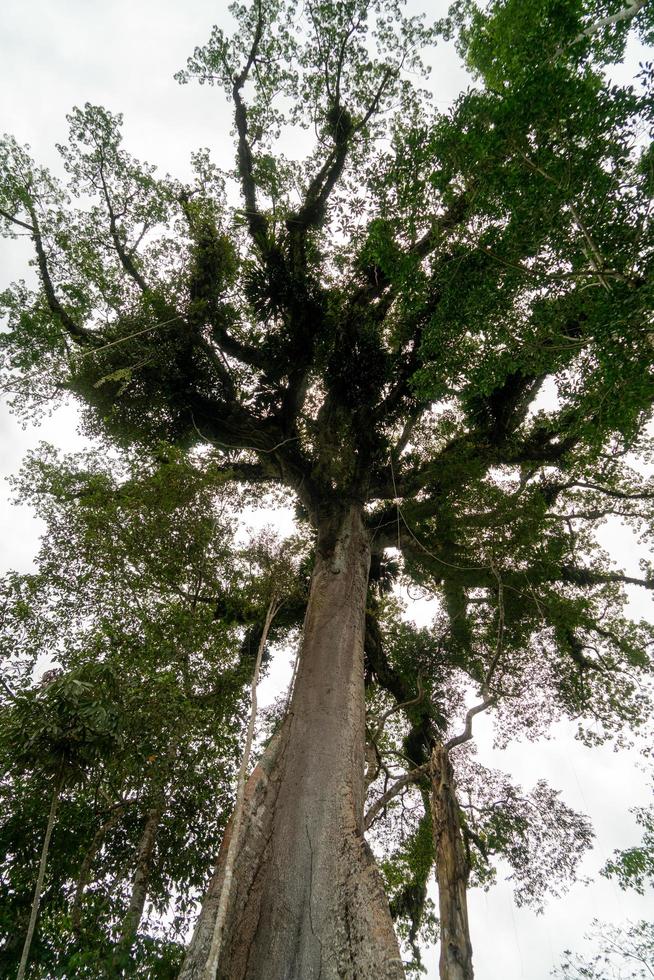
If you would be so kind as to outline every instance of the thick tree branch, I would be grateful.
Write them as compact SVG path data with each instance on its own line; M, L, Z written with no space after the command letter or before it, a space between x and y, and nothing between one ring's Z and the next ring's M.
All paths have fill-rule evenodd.
M321 167L310 182L304 201L298 212L289 218L287 223L290 230L302 233L321 224L327 202L344 169L350 147L353 139L368 123L377 110L384 93L392 79L397 76L399 68L387 68L362 118L355 125L348 110L340 102L340 79L329 110L332 120L334 146Z
M306 232L309 228L318 226L323 220L324 210L327 200L343 171L347 157L349 146L350 129L346 135L338 137L335 145L320 169L309 184L304 201L298 212L287 220L287 224L290 230L300 232Z
M49 814L40 858L39 869L32 902L30 918L17 974L17 980L24 980L26 973L32 941L37 922L44 883L50 842L63 785L64 770L62 762L54 783Z
M654 579L645 579L626 575L620 572L600 572L590 569L571 566L562 566L560 570L560 577L552 580L565 582L582 586L590 586L611 583L620 583L640 586L649 590L654 590Z
M250 51L244 69L233 79L232 96L235 108L235 123L238 137L237 162L242 191L246 207L246 216L249 233L254 242L262 251L266 251L268 227L266 219L259 209L257 202L257 187L253 169L253 158L248 133L248 122L246 106L240 94L248 79L252 67L256 59L263 34L264 24L263 5L262 0L257 1L257 21Z
M111 198L104 174L104 159L100 150L101 156L99 170L100 180L110 222L110 235L120 262L125 272L137 285L142 293L148 293L148 287L131 256L126 250L121 239Z
M409 254L424 258L431 254L441 243L443 234L461 224L467 216L470 208L472 187L468 188L460 193L446 210L432 221L429 229L409 250Z
M221 317L207 313L207 322L211 335L217 346L224 354L252 367L262 370L268 367L268 359L255 347L233 336L228 330L222 321ZM190 195L188 191L184 191L179 195L178 200L187 222L191 239L195 242L196 247L200 247L199 236L197 222L189 205ZM211 232L218 234L217 229L212 225Z
M139 842L137 854L136 865L128 907L121 923L118 949L125 951L130 949L138 930L142 917L148 893L156 840L165 804L164 790L162 786L155 804L149 808L143 830Z
M496 699L493 695L485 698L482 702L469 709L466 713L464 731L460 734L450 739L445 743L444 748L448 754L456 746L466 743L472 739L472 721L475 716L495 704Z
M148 292L148 286L133 260L132 255L126 251L121 241L114 214L110 212L110 232L115 248L125 272L129 275L143 293Z
M96 343L97 339L94 334L74 321L62 306L57 297L51 277L46 253L44 247L40 228L34 207L30 204L28 210L32 221L31 232L36 252L41 281L50 311L62 325L70 336L78 342Z
M596 21L592 23L576 37L572 43L575 44L587 37L591 37L606 27L612 26L622 21L634 18L645 6L648 0L634 0L634 1L614 14L600 18Z
M415 766L427 761L433 745L445 727L445 720L433 701L426 697L416 698L413 689L401 674L392 667L387 658L378 621L373 613L367 612L366 617L364 648L367 670L372 673L381 687L388 691L405 713L412 728L405 741L407 752Z
M256 348L234 337L224 326L211 319L209 323L212 336L219 348L228 356L234 358L242 363L264 371L269 365L269 359Z
M197 349L202 351L205 356L223 385L225 395L234 406L239 405L234 379L227 365L221 357L219 352L204 338L200 324L190 322L189 325L193 335L193 342Z
M278 475L267 468L261 463L235 462L228 462L213 469L212 472L224 475L238 482L250 484L262 484L278 481Z
M407 787L417 782L428 773L431 763L427 762L412 770L401 777L380 797L373 803L367 812L364 819L364 831L368 831L379 814L393 799Z
M34 226L26 222L25 222L1 208L0 209L0 215L11 223L28 231L29 231L32 236L34 233Z
M614 498L626 500L654 500L654 491L632 492L623 491L601 485L601 484L582 481L571 481L566 483L553 484L557 491L560 491L577 488L593 490Z
M444 233L459 225L466 217L468 210L470 197L468 192L463 192L455 200L442 214L432 219L428 231L405 251L407 257L413 256L420 259L424 259L434 251L442 242L442 238ZM366 304L376 301L388 290L391 284L388 277L381 268L376 266L369 270L368 281L355 290L350 300L350 306ZM389 304L394 296L392 289Z
M395 704L382 715L375 723L373 727L373 733L375 740L382 734L387 720L399 711L416 705L420 703L424 696L424 690L422 686L420 676L417 678L418 690L418 695L406 701Z

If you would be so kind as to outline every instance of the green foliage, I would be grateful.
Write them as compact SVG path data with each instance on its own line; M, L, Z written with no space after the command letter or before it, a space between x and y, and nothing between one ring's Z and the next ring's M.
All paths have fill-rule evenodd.
M156 461L96 453L62 459L46 446L30 459L17 482L20 498L33 501L46 527L34 575L7 578L3 610L3 643L8 655L22 647L23 657L11 659L2 706L0 860L2 875L0 934L3 970L15 969L27 921L43 829L45 799L51 796L53 780L63 773L63 792L49 856L46 890L30 962L37 976L97 976L122 957L127 975L173 977L179 965L183 939L207 879L215 847L231 805L230 781L238 755L244 694L253 666L250 634L262 620L273 590L288 604L272 631L278 640L296 625L304 584L296 566L304 554L301 540L280 545L268 531L240 550L233 542L232 490L225 490L224 476L213 463L161 445ZM130 895L137 852L151 814L156 820L156 846L148 868L147 907L136 937L115 952ZM32 678L33 663L45 656L56 664L39 681Z
M129 901L126 874L150 813L158 813L157 859L150 870L149 900L156 916L173 918L154 960L173 962L219 828L240 725L243 694L264 611L273 593L286 598L272 633L281 640L301 623L311 557L301 539L280 546L267 535L237 548L231 517L271 489L292 494L311 533L335 526L344 507L359 503L374 552L366 622L366 672L370 712L371 796L425 764L434 746L460 734L471 689L492 700L499 743L542 736L558 718L575 718L586 743L629 739L652 717L652 628L625 615L626 584L653 590L652 569L627 577L598 546L596 530L612 518L649 540L654 484L642 475L653 454L646 427L652 407L652 65L644 65L631 86L609 80L632 28L648 39L654 29L651 4L623 7L618 0L460 0L436 29L407 14L400 0L305 3L292 0L232 4L233 34L216 27L178 77L219 86L233 103L237 162L224 174L200 151L193 180L184 186L131 157L121 145L121 117L93 105L73 110L60 181L8 137L0 149L0 227L8 236L27 232L34 245L38 286L16 283L1 294L8 327L0 336L3 373L18 411L32 411L64 391L76 394L88 431L126 452L115 465L102 456L61 461L48 449L33 459L19 486L48 526L36 576L7 578L2 636L10 671L1 711L17 721L10 754L28 753L34 785L17 768L2 787L33 815L56 756L85 772L61 802L77 813L70 849L78 871L103 826L85 901L101 922L87 955L105 957ZM590 839L589 826L541 782L527 795L459 749L455 760L464 837L475 882L491 881L493 855L509 860L520 900L540 904L546 890L560 891ZM412 944L424 909L428 817L424 780L387 805L380 841L401 927ZM437 112L414 80L424 72L422 49L453 37L476 82L446 113ZM396 584L439 600L431 629L407 626L387 592ZM69 936L55 897L43 910L42 963L56 962L56 932ZM64 671L49 689L35 690L29 671L46 648ZM71 895L76 869L59 855L50 872L60 894ZM299 129L315 131L314 147L302 162L283 152ZM634 850L611 869L640 883L648 868ZM14 869L17 922L27 888L23 863ZM8 821L5 857L19 851L20 827ZM151 935L136 937L144 964ZM242 192L238 205L226 193L234 179ZM88 671L104 679L91 689Z
M434 860L434 850L431 818L428 812L419 822L414 833L409 834L381 865L393 919L399 937L408 947L413 957L413 963L407 967L420 973L424 972L418 939L423 943L437 941L437 920L434 914L432 901L427 897L427 886Z
M3 738L6 742L6 752L17 769L42 771L51 775L63 769L68 780L83 778L89 768L121 747L122 738L121 709L117 679L112 668L105 664L91 663L58 677L58 671L52 671L53 677L46 676L36 689L17 696L13 704L3 711Z
M643 830L641 843L637 846L614 852L614 857L606 862L601 872L604 876L615 878L623 889L632 888L641 895L645 893L645 889L654 884L654 810L650 808L636 808L632 811L635 815L637 823Z

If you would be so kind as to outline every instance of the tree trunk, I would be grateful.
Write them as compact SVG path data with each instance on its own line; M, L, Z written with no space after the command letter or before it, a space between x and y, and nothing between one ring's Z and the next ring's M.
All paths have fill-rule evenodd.
M439 967L441 980L473 980L472 949L470 938L467 905L467 887L469 868L461 834L459 814L453 771L447 748L442 745L436 745L432 754L432 788L431 801L436 859L436 873L439 895L440 937L440 956Z
M141 920L147 894L153 855L157 832L162 813L162 805L155 805L148 813L144 829L139 844L136 869L133 883L129 906L121 927L121 944L130 944L135 935Z
M39 869L33 899L29 923L19 966L16 980L24 980L32 941L37 921L45 877L50 841L55 821L63 780L63 765L59 771L54 784L50 808L40 860Z
M325 521L319 529L316 556L297 675L290 708L284 723L247 782L238 846L216 974L210 980L367 980L400 980L404 974L386 898L375 861L363 837L365 714L363 672L363 635L370 552L358 505L353 505L336 520ZM230 823L223 841L216 868L179 980L209 980L208 957L232 828Z

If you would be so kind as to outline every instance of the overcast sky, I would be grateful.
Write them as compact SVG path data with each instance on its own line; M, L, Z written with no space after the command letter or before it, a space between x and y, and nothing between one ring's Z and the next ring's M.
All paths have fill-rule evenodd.
M125 114L125 143L130 152L181 178L188 174L190 151L208 145L218 163L229 167L233 157L230 112L218 92L207 87L179 86L172 79L196 44L204 43L214 22L228 22L227 5L219 0L103 0L2 0L0 7L0 129L29 144L38 160L57 168L55 143L66 141L66 112L88 101ZM498 886L487 894L472 892L470 900L475 967L478 980L546 980L565 947L582 948L583 934L594 917L615 922L651 915L651 901L620 892L617 886L601 879L590 887L576 886L565 899L551 902L542 918L513 907L509 886ZM590 751L576 744L564 726L548 744L516 745L501 753L493 751L492 725L477 718L476 733L482 761L508 771L528 788L541 776L561 790L567 803L594 816L598 845L583 867L593 877L615 847L635 843L640 836L626 810L631 804L650 801L646 776L634 768L632 756L607 749ZM38 429L21 430L3 405L0 417L0 470L3 476L16 471L25 452L43 438L66 450L80 447L73 405L57 412ZM0 488L0 569L27 570L38 545L38 524L27 510L9 506L4 484ZM453 50L439 47L432 56L434 96L445 105L467 82ZM23 241L0 244L0 289L13 278L26 275L27 247ZM621 565L637 571L637 553L629 534L607 531L604 542L613 549ZM635 595L634 612L645 616L650 608L647 600ZM427 977L434 980L439 972L432 956ZM444 14L447 4L437 0L432 12ZM277 683L282 687L285 675L280 671Z

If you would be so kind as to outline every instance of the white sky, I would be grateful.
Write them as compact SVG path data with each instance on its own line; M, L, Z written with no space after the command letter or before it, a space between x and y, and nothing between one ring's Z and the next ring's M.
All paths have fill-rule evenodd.
M228 22L227 4L218 0L104 0L3 0L0 10L0 130L12 133L21 142L29 142L38 161L57 167L54 143L66 141L66 112L88 101L125 114L125 143L130 152L181 178L188 173L189 154L200 146L210 146L216 162L229 167L233 158L230 112L218 91L206 87L177 85L172 78L196 45L204 43L214 22ZM498 886L487 894L472 892L470 899L475 968L477 980L546 980L565 947L582 948L582 937L594 917L616 922L651 915L652 901L623 893L613 884L600 879L592 887L576 886L565 899L551 902L542 917L513 908L509 886ZM634 844L640 836L626 810L631 805L650 801L647 782L628 754L585 749L574 742L564 725L550 743L517 745L502 753L493 750L490 721L477 718L475 727L481 760L511 773L527 787L545 776L571 806L593 814L598 844L583 868L593 878L614 847ZM3 405L0 414L0 475L15 473L26 451L44 437L64 450L80 448L73 406L60 410L39 428L22 431ZM4 486L0 488L0 569L27 570L38 546L39 524L27 510L8 505ZM454 51L439 47L434 54L432 82L438 102L447 103L467 83ZM20 241L0 244L0 287L26 273L27 246ZM637 572L635 548L627 535L608 531L605 542L623 565ZM641 596L636 599L638 615L645 615L650 607ZM428 980L438 977L437 964L431 955ZM443 15L448 3L437 0L432 12ZM286 684L283 667L276 678L279 688ZM419 0L411 0L412 10L424 9ZM271 696L275 681L265 683Z

